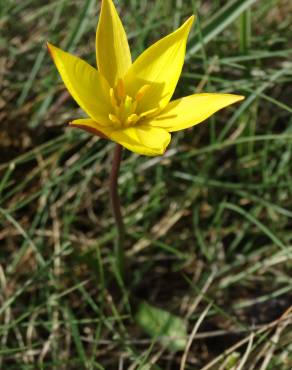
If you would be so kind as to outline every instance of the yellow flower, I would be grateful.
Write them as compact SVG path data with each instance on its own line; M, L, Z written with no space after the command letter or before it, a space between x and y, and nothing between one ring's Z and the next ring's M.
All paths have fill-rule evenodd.
M96 35L96 57L98 70L94 68L82 60L48 43L48 47L57 68L67 88L72 96L89 118L75 120L69 124L115 141L130 150L140 154L152 156L163 154L170 141L172 132L188 128L201 122L220 109L243 99L241 95L206 93L190 95L170 102L180 76L184 60L187 40L190 29L194 20L194 16L190 17L183 25L174 32L163 38L151 46L145 51L132 63L131 56L126 34L112 0L103 0Z

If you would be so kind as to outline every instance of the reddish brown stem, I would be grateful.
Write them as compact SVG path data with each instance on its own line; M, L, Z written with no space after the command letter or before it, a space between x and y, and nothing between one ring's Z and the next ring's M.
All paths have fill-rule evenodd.
M116 265L121 278L124 280L125 274L125 252L124 247L125 235L125 231L121 209L119 194L118 189L118 178L123 148L120 144L116 144L113 157L111 173L110 174L110 197L112 209L113 214L117 230L117 235L115 245L115 253Z

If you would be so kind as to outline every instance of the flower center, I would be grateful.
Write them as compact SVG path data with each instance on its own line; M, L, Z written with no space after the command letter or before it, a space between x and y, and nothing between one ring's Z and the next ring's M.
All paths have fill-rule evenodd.
M110 97L111 103L113 110L109 115L109 119L118 127L128 127L136 124L141 119L154 113L158 109L152 109L142 113L137 113L137 108L140 103L149 89L151 85L146 84L141 87L136 94L134 98L126 94L125 85L123 80L119 79L115 88L110 88Z

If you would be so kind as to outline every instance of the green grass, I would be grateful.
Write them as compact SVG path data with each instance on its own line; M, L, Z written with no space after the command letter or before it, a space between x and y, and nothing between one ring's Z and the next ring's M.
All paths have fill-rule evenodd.
M291 326L292 188L292 102L291 97L292 67L292 8L289 0L167 1L116 1L135 57L152 42L174 29L193 13L197 14L198 20L189 40L185 66L175 96L204 91L233 92L247 96L242 103L219 112L203 124L173 135L172 144L164 157L150 158L135 155L125 151L120 176L120 190L127 232L127 256L132 279L128 288L133 296L181 317L188 327L188 351L171 352L156 338L150 338L134 321L135 305L128 305L128 292L117 286L113 271L114 222L109 209L108 178L113 144L65 126L69 120L80 116L81 112L65 91L45 47L46 39L94 63L94 38L99 9L96 0L52 1L46 4L38 0L9 1L1 4L0 23L0 120L0 369L145 369L219 369L290 370L292 366Z

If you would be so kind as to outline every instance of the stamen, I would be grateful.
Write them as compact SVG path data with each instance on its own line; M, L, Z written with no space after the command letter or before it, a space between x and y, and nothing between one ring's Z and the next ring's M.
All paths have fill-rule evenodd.
M141 118L152 115L153 114L157 112L158 108L155 108L151 109L147 111L140 114L140 116Z
M121 121L120 120L116 115L110 114L109 113L109 118L112 122L116 124L121 125Z
M124 100L126 94L124 80L120 78L120 80L119 78L117 84L116 88L118 97L119 98L121 102L122 101Z
M137 108L137 103L138 103L135 99L132 103L132 112L135 112Z
M127 118L126 123L127 124L134 124L138 121L139 117L137 114L132 114Z
M112 88L110 88L110 98L112 106L115 108L118 106L114 91L114 89Z
M136 124L139 120L152 115L157 112L158 108L148 110L148 111L141 113L136 112L140 101L142 100L150 88L149 84L142 85L134 97L127 95L125 85L124 79L118 79L115 87L110 89L110 99L112 107L111 113L108 116L111 122L118 128L131 126ZM139 111L143 110L142 103L139 107Z
M150 86L149 84L146 84L144 85L140 88L136 94L135 99L135 100L139 102L144 96L148 90L149 90Z

